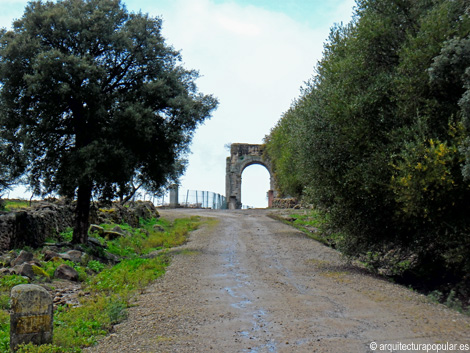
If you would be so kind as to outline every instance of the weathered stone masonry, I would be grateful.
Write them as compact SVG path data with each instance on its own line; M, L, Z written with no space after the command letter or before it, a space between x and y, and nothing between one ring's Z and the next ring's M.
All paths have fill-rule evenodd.
M29 246L35 248L42 246L47 238L54 237L68 228L74 226L74 204L58 201L56 202L39 202L33 205L31 208L0 214L0 251L2 251ZM109 223L114 223L119 224L124 222L134 227L138 226L139 222L139 218L150 219L154 217L158 217L158 213L152 202L146 202L138 201L133 203L129 203L129 208L115 203L111 207L99 208L93 205L90 216L90 222L94 224Z
M29 209L20 210L0 215L0 250L6 250L28 246L35 248L41 246L44 242L46 238L56 235L73 225L74 217L74 210L71 205L50 203L43 202L34 205Z
M263 159L263 145L255 144L245 144L237 143L231 145L231 154L226 161L226 197L229 209L239 209L242 207L241 196L241 186L243 170L250 165L257 164L264 166L269 171L270 175L269 206L271 206L271 201L275 192L274 191L274 180L270 163Z

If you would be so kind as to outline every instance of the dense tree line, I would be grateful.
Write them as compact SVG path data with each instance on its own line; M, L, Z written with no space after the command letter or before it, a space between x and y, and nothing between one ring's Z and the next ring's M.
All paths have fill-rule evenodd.
M22 17L14 22L12 30L0 29L0 180L0 191L13 183L21 176L38 196L53 193L76 199L77 218L73 242L86 243L89 223L90 200L94 196L104 200L109 200L133 193L140 185L153 193L178 179L184 169L186 155L194 130L209 116L218 103L214 97L199 93L195 84L199 73L182 67L180 54L166 43L161 33L162 20L142 13L130 13L119 0L61 0L53 2L33 1L29 2Z
M338 25L333 28L325 45L323 56L306 88L266 138L267 156L273 165L280 194L300 197L328 213L333 226L342 231L337 244L347 255L366 260L374 267L387 266L392 272L403 276L412 275L423 280L439 284L452 282L459 295L467 295L470 272L470 6L467 0L357 0L354 19L348 25Z

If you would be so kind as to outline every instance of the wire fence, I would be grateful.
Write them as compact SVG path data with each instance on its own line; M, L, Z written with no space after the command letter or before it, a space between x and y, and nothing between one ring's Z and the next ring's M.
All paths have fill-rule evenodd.
M207 191L192 190L188 190L179 194L179 204L181 207L194 208L225 209L227 208L226 198L219 194L213 192Z
M227 209L227 205L225 196L212 192L208 191L192 190L187 190L178 192L178 207L189 208L223 209ZM159 207L166 207L170 206L170 198L168 194L159 197L155 197L151 199L155 206Z

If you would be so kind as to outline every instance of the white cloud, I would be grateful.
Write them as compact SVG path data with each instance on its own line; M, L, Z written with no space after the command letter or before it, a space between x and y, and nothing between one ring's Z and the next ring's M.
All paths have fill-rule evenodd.
M223 28L224 28L228 31L238 35L249 36L258 36L260 33L260 28L256 25L252 23L245 22L233 19L224 15L220 15L216 17L217 23Z
M172 7L171 11L163 13L165 38L176 48L182 48L182 55L186 67L198 69L203 76L198 81L199 88L205 93L212 93L220 99L220 105L212 119L197 130L192 148L193 153L190 157L190 165L184 178L182 187L192 189L206 189L225 194L225 158L229 153L223 148L227 142L261 143L263 138L277 122L283 112L288 109L293 99L299 95L299 89L312 74L314 66L321 55L324 40L328 33L328 29L314 30L293 20L284 14L272 12L252 6L243 7L233 3L215 4L208 0L177 0ZM259 194L264 203L266 190L259 190ZM249 198L244 195L244 201Z

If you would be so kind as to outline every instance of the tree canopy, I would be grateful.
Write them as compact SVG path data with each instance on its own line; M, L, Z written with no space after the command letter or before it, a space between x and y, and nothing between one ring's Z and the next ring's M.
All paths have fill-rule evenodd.
M359 0L352 23L334 26L325 45L323 56L305 90L266 138L267 149L281 193L300 197L328 213L335 227L343 232L337 243L348 256L367 260L374 266L386 265L397 273L419 272L437 280L467 279L470 272L470 180L470 10L467 0Z
M22 17L13 23L13 29L0 31L0 121L3 141L17 147L18 152L26 156L25 175L36 194L56 193L77 198L77 222L74 233L74 242L86 242L90 199L93 194L107 199L124 193L135 180L153 192L179 178L185 167L184 157L196 126L209 117L218 102L213 96L200 94L195 84L199 73L182 68L180 54L165 42L161 34L162 20L142 13L129 13L120 0L62 0L55 2L32 1L28 4Z

